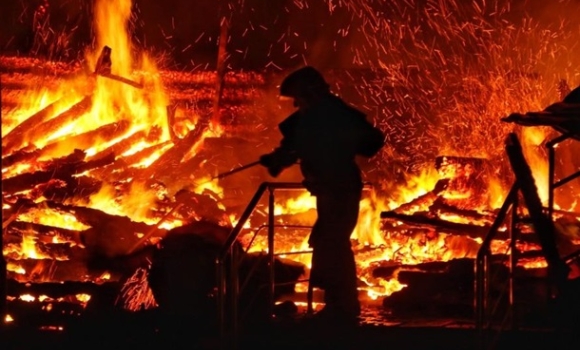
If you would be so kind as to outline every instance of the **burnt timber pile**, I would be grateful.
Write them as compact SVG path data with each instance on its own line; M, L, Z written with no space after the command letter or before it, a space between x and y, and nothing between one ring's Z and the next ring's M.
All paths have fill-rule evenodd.
M89 156L85 150L98 142L113 139L127 131L131 121L124 120L96 127L88 132L52 141L41 147L26 144L25 139L34 141L73 121L90 108L95 96L88 95L58 115L51 117L58 105L59 100L32 114L29 119L4 135L2 166L5 170L23 163L32 164L32 170L8 175L3 170L3 251L7 261L9 313L20 322L33 326L54 325L78 316L84 311L107 310L123 305L116 300L127 277L144 265L142 258L123 260L119 266L99 265L95 257L114 259L126 255L146 232L151 240L160 240L169 230L155 225L176 206L172 196L178 189L191 184L192 178L207 177L232 167L231 161L244 162L260 154L254 140L262 140L258 146L268 150L274 145L260 134L277 121L272 119L267 106L258 106L253 102L260 100L265 84L263 75L251 73L227 74L219 113L221 127L226 128L228 137L205 137L205 145L187 162L179 165L179 160L193 144L201 139L202 126L179 137L173 132L171 141L152 146L126 157L120 155L140 140L154 141L159 137L160 129L154 125L146 131L140 131L101 152ZM52 90L75 75L91 77L83 73L79 67L27 58L1 57L0 62L2 77L2 112L5 117L16 110L29 108L27 94L40 88ZM163 71L160 76L170 101L168 108L169 125L180 122L179 118L199 116L198 125L206 126L208 117L214 114L215 72L188 73ZM227 207L217 204L221 196L208 189L201 193L189 192L176 215L183 218L201 218L219 220L231 214L238 215L262 180L259 172L255 176L238 177L232 186L235 196L226 196ZM166 193L155 199L155 206L146 214L152 221L148 223L86 206L87 200L107 185L113 185L119 196L129 193L127 179L156 179L145 182L144 191ZM152 166L140 169L130 166L170 143L175 144ZM80 224L78 229L62 228L62 222L48 223L41 219L49 213L72 218ZM281 263L293 271L302 271L303 267ZM269 125L259 125L265 115ZM239 115L250 116L250 120L240 120ZM56 152L65 156L51 157Z
M20 314L37 315L39 310L56 309L54 319L62 319L62 314L77 316L87 308L93 310L114 305L127 271L120 271L111 277L108 269L89 264L95 252L110 257L121 256L139 241L138 237L151 232L153 239L163 237L167 230L155 226L174 206L172 194L195 179L230 168L233 162L244 164L275 145L278 137L270 138L277 121L272 117L284 114L267 103L272 88L267 82L278 81L276 74L240 73L231 72L227 74L219 114L219 124L226 129L225 136L205 138L201 149L188 161L181 163L176 159L201 137L202 127L177 135L172 134L172 142L160 143L128 156L118 157L138 139L156 140L161 130L154 126L94 155L85 151L99 138L112 139L126 131L129 125L126 121L103 125L78 136L55 140L38 149L25 145L21 137L24 133L34 139L69 122L89 108L92 97L83 98L66 111L48 120L46 109L33 115L34 120L14 129L3 140L3 169L27 162L34 162L34 171L3 178L3 217L8 219L4 232L5 255L9 265L8 295L13 308ZM441 156L433 160L441 178L432 191L393 210L382 212L383 230L401 242L418 240L427 245L445 235L443 250L449 250L449 257L441 256L442 261L411 263L400 261L374 262L367 270L373 278L389 280L395 277L407 287L384 299L384 307L398 315L420 314L471 317L473 296L473 259L479 246L478 242L489 230L497 211L482 212L474 210L488 199L482 189L491 166L484 159ZM0 59L2 74L2 114L21 107L24 94L38 86L54 88L80 68L29 59L4 57ZM199 126L205 126L213 113L215 72L190 73L162 71L161 76L170 101L168 119L195 115ZM182 216L218 218L241 212L260 182L265 180L263 171L258 169L220 183L224 190L223 197L209 190L200 194L191 192L188 209ZM113 183L120 196L131 192L126 179L145 179L147 190L161 194L148 214L153 223L136 222L126 216L112 215L102 210L83 207L82 202L103 188L104 184ZM527 269L522 266L517 271L529 281L520 286L530 305L546 298L543 282L545 271L541 268ZM75 230L36 222L15 220L21 214L42 215L47 209L75 217L80 223ZM523 222L520 257L531 260L541 258L540 250L528 248L538 242L529 225ZM155 163L145 168L136 168L131 165L165 147L169 147ZM23 258L15 248L32 243L38 256ZM500 254L495 268L498 277L506 277L505 254ZM561 212L558 218L562 224L577 223L578 214ZM51 318L37 318L42 324L54 324ZM47 157L56 151L65 152L63 157ZM470 194L456 199L456 193ZM459 223L449 217L462 217ZM175 126L175 119L167 122Z

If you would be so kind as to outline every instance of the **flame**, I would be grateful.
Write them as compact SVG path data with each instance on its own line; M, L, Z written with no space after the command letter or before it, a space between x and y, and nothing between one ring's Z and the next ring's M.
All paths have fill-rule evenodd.
M405 184L394 188L391 187L394 185L387 183L381 183L385 190L394 192L389 198L389 202L387 204L387 208L391 210L398 207L404 203L408 203L430 192L435 186L439 179L439 175L434 167L425 167L420 170L419 175L409 174L405 174ZM418 209L409 209L415 211Z
M132 182L129 187L126 193L120 193L119 189L111 184L104 184L98 192L90 196L89 201L89 206L102 211L111 215L126 216L130 217L135 221L145 222L151 224L157 222L150 214L150 208L154 207L155 203L158 198L157 193L150 191L144 182Z
M42 253L37 250L34 232L26 232L23 236L21 251L24 258L39 259L44 257Z
M91 295L87 294L76 294L75 296L78 301L84 304L88 303L91 298Z
M37 299L35 297L29 294L22 294L24 295L20 295L19 298L20 300L28 302L33 302Z
M209 177L203 177L196 181L196 183L194 186L193 192L197 194L203 194L207 190L215 194L219 195L223 194L223 188L219 184L219 180L213 178Z
M26 274L26 270L21 266L13 262L8 262L7 265L7 271L10 271L20 275L24 275Z
M512 34L513 28L490 30L491 20L475 25L470 21L460 25L455 19L439 15L432 6L425 9L426 25L446 39L439 42L458 43L471 49L486 48L496 67L508 66L507 71L480 63L487 55L480 53L466 55L475 58L483 70L474 73L461 59L461 52L445 58L433 43L426 45L418 38L420 31L402 25L397 35L392 35L392 23L377 17L367 1L352 0L343 5L354 8L358 16L372 12L372 21L365 17L362 43L370 45L380 54L377 62L367 62L379 76L387 73L389 84L416 88L434 110L444 104L441 111L422 111L417 100L403 92L388 96L400 105L399 111L385 111L385 118L408 111L414 116L430 116L446 128L429 144L441 154L492 157L503 151L499 146L482 149L481 144L493 144L510 126L498 127L496 118L517 110L539 110L543 104L541 94L547 91L543 83L524 77L513 83L506 73L515 66L534 71L541 59L535 58L528 64L503 54L525 31ZM166 107L169 103L156 62L146 52L137 54L129 35L132 0L98 0L95 4L96 51L88 51L85 56L91 68L95 68L102 47L109 46L112 50L112 74L144 84L145 88L139 89L110 78L97 75L79 76L63 83L54 89L37 89L22 96L25 103L2 120L2 137L38 111L51 107L44 119L51 120L90 96L90 107L80 115L39 137L25 133L22 146L41 148L111 123L129 122L127 130L111 139L98 139L86 149L86 155L92 157L132 136L160 131L158 137L143 137L115 157L124 161L155 145L156 150L127 164L131 170L148 168L175 145L170 137ZM410 265L432 261L445 261L460 257L473 257L482 240L436 232L400 233L401 222L391 230L381 228L380 212L397 209L406 213L427 212L432 201L426 198L441 179L462 176L456 168L448 167L440 173L432 166L424 166L418 174L406 174L404 184L387 181L379 183L376 191L366 192L361 204L358 224L352 236L359 277L366 285L360 288L372 299L389 295L406 287L395 278L388 279L372 278L370 270L381 261ZM90 196L88 203L69 203L75 205L85 205L112 215L126 216L137 222L156 224L159 219L151 211L166 194L155 192L144 181L128 178L124 187L105 182L100 191ZM548 175L546 160L540 149L548 134L546 128L524 128L522 142L543 202L547 201ZM49 209L32 209L18 216L18 221L82 231L90 227L78 221L74 215ZM444 199L468 200L479 191L490 193L483 209L499 208L505 199L507 191L498 174L494 174L485 188L469 188L462 191L450 190L441 194ZM310 268L310 254L289 254L309 251L306 234L296 233L296 237L277 237L277 252L287 252L283 257L301 262ZM43 169L42 161L67 155L66 147L55 147L33 160L1 169L3 178ZM275 204L276 216L306 213L315 208L315 198L305 192ZM48 259L37 244L37 238L32 231L24 231L21 245L16 249L8 244L2 249L5 254L17 252L20 259ZM208 137L220 137L226 129L213 118L181 160L186 161L198 154ZM221 199L223 192L218 180L208 178L194 179L196 194L212 193L213 198ZM201 115L183 116L183 111L176 109L180 122L172 126L180 138L197 128ZM141 307L143 298L154 304L149 290L143 287L144 275L134 275L133 307ZM395 62L417 62L421 77L419 85L403 73L410 67L390 63L379 53L387 51ZM452 83L453 74L459 75L460 93L433 101L429 96L443 92L445 86ZM486 219L476 222L455 214L431 213L442 220L482 225ZM8 270L19 275L44 269L41 263L28 272L16 263L8 261ZM496 253L509 251L509 241L493 241L491 249ZM268 251L263 237L256 240L250 251ZM505 45L489 45L485 32L489 30ZM546 261L538 259L520 262L527 267L544 267ZM401 41L409 37L415 44L413 50L402 50ZM355 63L359 64L373 55L362 55L357 45ZM167 220L161 227L169 229L181 224L181 220ZM263 224L247 221L243 230L250 231ZM75 295L76 301L87 303L91 297L87 295ZM477 45L465 45L472 36L482 39ZM69 243L65 238L55 235L51 243ZM98 283L109 280L112 276L107 272L97 278ZM370 91L369 98L381 101L384 97ZM412 154L417 157L424 153L419 145ZM365 82L362 90L374 90L374 85ZM542 34L557 38L559 33L547 31ZM495 59L505 56L507 61L496 65ZM484 12L475 1L473 5L481 16ZM406 124L397 131L417 129ZM537 51L554 55L546 46ZM22 295L21 300L35 300L32 295ZM230 222L237 223L237 215L229 214ZM437 78L433 77L431 64L435 64ZM426 132L416 138L424 138L432 133ZM425 57L412 57L414 51ZM480 103L483 95L487 99L485 104ZM539 248L527 245L524 250ZM457 142L459 138L473 142ZM577 198L571 207L579 205ZM455 73L452 66L460 67ZM37 300L47 300L45 295ZM3 202L3 208L11 207ZM546 39L547 46L553 41Z
M360 245L376 247L386 244L383 233L381 229L381 224L380 213L388 209L386 203L378 199L375 191L370 191L370 195L361 201L360 206L359 216L356 228L350 238L357 240Z
M90 227L78 221L78 220L72 213L65 213L55 210L47 208L33 208L19 215L18 218L19 221L28 222L49 226L79 231L87 229Z
M316 197L312 196L308 192L304 192L296 198L292 198L288 199L285 203L275 203L274 211L274 215L278 216L284 214L293 214L302 213L311 209L316 209Z
M6 314L4 320L5 323L10 323L14 321L13 317L9 314Z
M543 205L547 204L549 195L548 191L549 187L549 168L547 158L539 151L540 147L547 138L548 134L546 128L536 127L528 127L523 129L522 138L522 145L525 156L532 170L532 174L537 186L539 195Z

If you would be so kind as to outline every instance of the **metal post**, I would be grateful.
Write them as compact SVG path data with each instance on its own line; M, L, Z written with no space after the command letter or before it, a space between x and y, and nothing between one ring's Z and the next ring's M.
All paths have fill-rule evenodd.
M312 315L314 311L313 304L313 286L310 280L308 281L307 300L307 314Z
M511 317L511 328L514 329L516 328L516 321L515 298L514 294L515 282L515 275L517 266L518 256L516 245L518 237L517 225L518 221L518 215L517 211L518 205L518 199L515 195L513 202L511 213L510 238L510 251L509 274L509 301Z
M487 305L486 304L486 289L485 283L487 282L485 277L486 273L487 254L477 259L475 265L475 296L476 328L478 340L476 347L483 350L485 347L485 324L484 326Z
M213 110L211 124L212 127L219 123L220 113L220 108L224 87L226 70L227 66L226 62L227 58L227 45L230 22L229 18L230 14L228 13L227 15L223 15L220 19L220 34L218 44L218 51L216 67L216 80L215 93L213 101ZM220 16L222 12L229 12L227 8L220 9Z
M549 160L548 159L549 167L549 178L548 183L549 181L548 187L549 185L548 192L549 190L548 197L548 214L551 222L553 220L554 202L554 193L555 187L554 189L555 165L555 152L554 145L548 143L547 148L548 146Z
M483 294L482 304L483 312L484 324L486 317L490 316L489 309L489 305L490 305L489 301L490 279L489 263L490 261L490 252L484 256L483 269L482 275L483 277L483 286L482 290ZM488 321L491 323L491 320Z
M275 299L275 265L274 242L275 225L274 218L274 203L274 188L269 187L269 193L268 216L268 253L269 275L269 299L269 311L270 311L269 315L272 317L273 315Z
M503 204L499 211L497 216L482 244L477 254L475 262L475 280L474 305L476 329L480 340L478 347L483 346L485 321L488 301L488 272L489 247L498 230L503 223L518 194L519 188L518 184L514 183Z
M548 214L551 221L553 220L554 202L554 190L558 187L555 183L554 179L555 175L555 146L573 136L574 134L570 132L567 132L553 139L546 143L546 147L548 148L549 160L548 158L549 168L549 178L548 209Z
M475 266L475 291L474 295L475 299L474 301L475 307L475 323L476 329L481 330L483 326L484 313L483 302L484 295L482 282L483 280L482 273L483 275L483 270L484 258L480 259L476 259Z
M239 285L239 276L238 251L235 246L231 246L230 257L230 276L231 276L230 280L231 282L229 287L230 289L231 311L232 333L230 349L235 349L238 343L239 327L238 311Z
M225 276L224 265L221 259L217 259L216 265L217 275L217 302L218 322L219 332L221 341L225 340L226 332L226 326L225 305L226 289Z

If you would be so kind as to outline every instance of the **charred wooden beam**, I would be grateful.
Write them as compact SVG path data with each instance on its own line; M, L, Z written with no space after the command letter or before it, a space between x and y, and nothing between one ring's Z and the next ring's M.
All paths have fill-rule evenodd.
M478 225L457 223L443 220L436 218L429 217L425 215L416 213L412 215L402 214L392 211L385 211L380 214L381 219L391 219L403 222L411 226L415 225L420 228L426 227L431 227L437 230L451 232L457 234L462 234L474 238L480 238L485 236L489 230L489 226L482 226Z
M492 224L495 219L495 213L482 213L476 210L460 208L454 205L449 203L443 197L438 197L429 208L430 211L435 212L442 214L447 214L456 215L460 216L466 220L472 222L474 221L479 222L483 221Z
M29 200L19 200L13 207L13 211L23 211L33 208L48 208L63 212L72 214L81 222L90 227L89 229L80 232L80 239L82 243L87 249L87 255L93 256L95 255L114 256L123 255L137 241L139 236L152 230L155 226L133 221L129 218L124 216L111 215L97 209L62 204L50 201L35 203ZM162 237L167 231L163 229L157 229L156 234L151 237Z
M543 212L543 208L531 170L523 154L522 148L516 134L510 133L506 139L506 152L520 189L534 225L535 231L539 238L542 249L549 267L551 277L556 286L561 288L567 279L569 268L561 258L558 250L554 224L550 217Z
M3 180L3 192L12 193L26 190L36 185L47 182L52 179L58 179L65 180L70 179L72 175L79 174L85 171L112 163L115 155L111 154L103 158L84 162L78 158L84 159L84 152L79 151L66 158L70 161L58 162L56 160L49 170L39 171L17 175L13 177Z
M134 165L158 152L169 145L172 141L165 141L146 148L131 155L124 157L117 157L113 163L105 168L95 171L94 174L97 178L106 178L113 181L124 180L128 178L135 178L139 174L148 170L146 169L140 169L131 166ZM150 164L148 168L154 165Z
M61 330L69 327L65 326L74 322L84 313L85 306L82 302L66 301L62 301L56 302L53 300L43 298L43 301L37 301L29 302L18 299L7 302L7 308L9 313L14 319L13 323L19 327L26 327L29 329L49 329L54 331ZM70 297L71 300L75 297Z
M35 193L49 200L56 202L63 202L69 199L87 199L91 195L98 192L102 188L103 182L100 181L88 176L69 177L63 181L58 181L59 184L53 184L57 181L50 181L44 184L39 185L34 188L34 194L31 193L30 198L35 198Z
M13 139L11 143L7 143L3 152L9 153L23 146L27 141L39 139L55 132L61 127L69 123L75 118L87 112L92 105L93 100L91 96L85 96L82 100L75 104L64 112L53 118L47 120L41 123L35 123L31 125L32 127L27 131L22 133L18 139Z
M430 206L438 199L440 194L446 190L450 183L450 179L440 179L436 184L434 188L429 192L416 198L410 202L401 205L393 210L400 213L403 212L415 212L421 210Z
M107 154L112 153L118 156L126 152L135 144L146 137L146 132L141 130L141 131L136 132L104 150L100 152L95 154L94 156L88 157L89 160L101 158Z
M122 121L112 123L98 127L99 128L74 136L67 136L47 145L40 150L41 156L51 156L57 152L61 154L68 154L76 149L87 149L93 146L98 142L114 139L127 131L131 123L127 120L120 120Z
M394 210L399 213L406 212L415 212L427 208L433 204L439 195L433 192L429 192L416 198L410 202L401 205Z
M154 145L144 149L129 156L121 158L122 162L124 166L130 166L139 162L166 147L172 142L170 141L166 141ZM152 164L150 167L154 165Z
M227 55L227 48L228 36L230 25L230 19L225 16L222 16L220 24L220 34L218 46L218 54L216 68L216 82L215 93L213 101L213 110L211 122L213 125L219 124L220 114L220 106L221 104L225 81Z
M55 159L42 167L48 170L43 171L39 171L32 173L28 173L20 174L10 178L3 180L3 192L10 193L27 189L35 185L46 182L52 179L55 172L60 168L69 164L77 165L85 159L85 153L80 150L75 150L74 152L64 157Z
M167 151L147 168L140 172L138 176L141 179L146 179L155 178L164 173L168 174L178 167L184 157L189 151L193 147L201 140L205 131L209 125L209 118L205 117L200 120L194 129L189 132L183 139L181 139L176 143Z
M461 258L445 261L437 261L415 264L402 264L395 261L387 261L379 262L371 271L373 277L386 279L397 278L401 283L411 282L404 277L412 272L420 274L446 274L454 276L464 276L461 278L467 278L468 283L472 284L474 274L473 269L474 263L474 259L468 258ZM501 254L493 254L491 261L492 268L507 272L508 268L506 264L508 256ZM519 277L534 277L538 276L538 272L542 268L526 268L522 266L518 266L516 271ZM518 257L522 259L532 259L541 257L541 251L533 250L534 251L518 252Z
M130 218L123 216L110 215L100 210L86 207L82 207L69 205L65 205L53 202L45 202L44 204L51 208L67 212L72 212L78 220L90 226L95 226L97 227L101 225L103 221L109 221L113 222L113 225L118 225L123 228L134 227L137 232L150 229L151 226L143 223L132 221Z
M21 242L23 234L30 232L35 232L35 239L39 242L48 243L59 242L80 244L81 231L70 230L58 227L44 225L35 223L20 221L14 221L7 226L4 230L5 238L7 238L7 242L15 243L16 242Z
M26 147L23 149L21 149L7 156L2 158L2 168L7 168L17 163L26 161L37 158L41 155L41 151L38 149L30 149L30 147Z
M63 99L55 101L29 117L18 125L2 138L2 146L7 150L4 152L8 152L21 143L26 133L38 125L43 123L50 119L59 110L63 108Z
M108 287L115 288L120 288L120 282L106 282L98 284L94 282L84 282L76 281L33 283L24 283L13 280L7 280L7 291L8 295L16 297L21 295L28 294L35 296L45 295L51 298L59 298L79 294L86 294L93 295L99 293L102 289Z
M17 260L7 259L9 264L13 264L24 270L24 274L8 271L8 277L12 279L24 282L41 281L47 280L56 281L67 281L96 280L106 271L89 270L86 265L86 259L63 260L47 259L27 259Z
M61 260L61 261L73 259L81 259L86 260L88 254L85 249L78 246L72 246L68 244L58 243L52 243L38 242L35 242L35 253L47 259ZM21 250L21 244L8 244L4 247L6 258L10 261L16 261L20 258ZM10 248L14 246L14 250Z

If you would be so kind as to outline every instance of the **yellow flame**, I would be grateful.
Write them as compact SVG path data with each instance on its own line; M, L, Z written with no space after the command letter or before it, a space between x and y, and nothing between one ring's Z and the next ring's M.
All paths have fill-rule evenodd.
M60 212L60 211L47 208L33 208L19 215L18 220L20 221L67 229L81 231L89 228L90 227L80 222L73 214Z
M104 184L98 192L89 197L89 205L91 208L98 209L111 215L125 216L130 217L133 221L144 222L151 224L158 220L151 218L149 210L154 206L157 197L156 193L147 188L146 184L142 182L132 182L126 193L119 193L113 184Z
M20 295L19 298L20 300L28 302L33 302L37 299L35 297L29 294L22 294L24 295Z
M75 296L78 301L82 303L88 303L91 298L91 295L87 294L76 294Z
M275 203L274 211L274 215L291 214L303 213L311 209L316 209L316 197L312 196L309 192L303 192L296 198L292 198L288 199L285 203Z
M21 266L13 262L8 262L7 265L7 271L13 272L17 274L24 275L26 274L26 270Z

